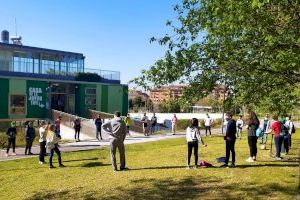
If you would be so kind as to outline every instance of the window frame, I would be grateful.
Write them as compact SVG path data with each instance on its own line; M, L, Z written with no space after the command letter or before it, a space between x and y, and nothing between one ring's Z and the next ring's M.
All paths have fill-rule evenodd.
M8 99L9 97L8 101L9 99L8 106L8 111L9 115L27 115L27 94L14 93L10 93L12 94L9 94ZM24 113L12 113L11 110L11 104L12 96L24 96ZM18 108L23 108L21 107L15 107Z

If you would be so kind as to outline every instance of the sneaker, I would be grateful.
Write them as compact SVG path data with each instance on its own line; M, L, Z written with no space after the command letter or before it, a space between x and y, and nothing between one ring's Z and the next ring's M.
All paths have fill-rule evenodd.
M187 166L186 169L189 170L190 168L190 166Z
M247 162L254 162L253 158L249 157L246 161Z
M44 162L40 161L39 162L40 165L46 164Z
M61 164L58 166L62 168L67 166L64 166L66 165Z
M196 164L193 168L193 169L197 169L197 168Z
M128 170L130 169L126 167L124 168L120 168L120 171Z
M7 153L4 155L7 157L9 157L9 154Z
M51 165L49 168L51 169L56 168L55 166Z
M28 155L35 155L31 152L29 152Z
M11 154L14 156L18 155L14 152Z
M224 164L219 167L228 167L228 164Z
M235 164L231 164L229 167L231 168L235 168L236 167Z
M282 158L280 157L275 157L275 160L282 160Z

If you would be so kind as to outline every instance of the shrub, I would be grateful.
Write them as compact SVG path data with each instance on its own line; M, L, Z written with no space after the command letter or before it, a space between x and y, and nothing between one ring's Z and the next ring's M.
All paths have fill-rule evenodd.
M96 82L100 82L102 79L102 77L95 73L84 73L80 72L75 76L75 80L78 81Z

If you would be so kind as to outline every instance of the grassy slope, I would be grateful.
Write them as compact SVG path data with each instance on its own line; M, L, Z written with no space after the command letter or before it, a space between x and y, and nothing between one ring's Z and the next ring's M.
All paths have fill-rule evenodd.
M251 164L244 162L248 155L248 147L245 140L237 141L237 168L233 169L210 168L206 169L190 170L184 170L186 159L186 147L184 139L173 140L142 144L130 145L126 147L128 167L132 170L113 174L110 162L108 149L103 149L62 154L66 168L50 170L47 166L38 166L36 158L4 162L0 162L0 189L1 199L294 199L297 193L299 164L295 160L298 155L297 149L293 148L286 162L276 162L269 158L269 151L258 151L258 162ZM224 143L221 137L204 138L209 147L200 149L200 158L217 165L215 158L223 155L224 149ZM294 139L294 147L300 147L300 130Z

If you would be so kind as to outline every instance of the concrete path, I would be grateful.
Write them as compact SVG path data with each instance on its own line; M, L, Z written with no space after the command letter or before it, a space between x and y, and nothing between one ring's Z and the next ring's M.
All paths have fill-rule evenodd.
M108 136L107 134L103 134L103 140L99 141L95 139L88 138L88 139L84 138L79 142L72 142L61 144L60 145L60 150L63 152L69 152L85 150L97 149L107 147L109 146L109 141ZM131 136L127 136L125 140L125 145L132 144L150 142L165 140L172 139L181 138L185 137L185 132L180 132L175 135L172 135L171 133L155 135L145 136L143 134L137 133L131 133ZM24 155L25 149L23 148L16 148L16 156L11 155L8 157L5 156L6 150L4 149L3 148L0 152L0 161L3 161L19 159L34 157L38 156L40 150L39 146L35 146L31 148L34 155L28 156L30 155ZM220 133L220 129L213 129L212 132L213 135ZM202 135L205 133L202 129L201 134ZM11 153L12 149L11 151L10 149L10 155Z

